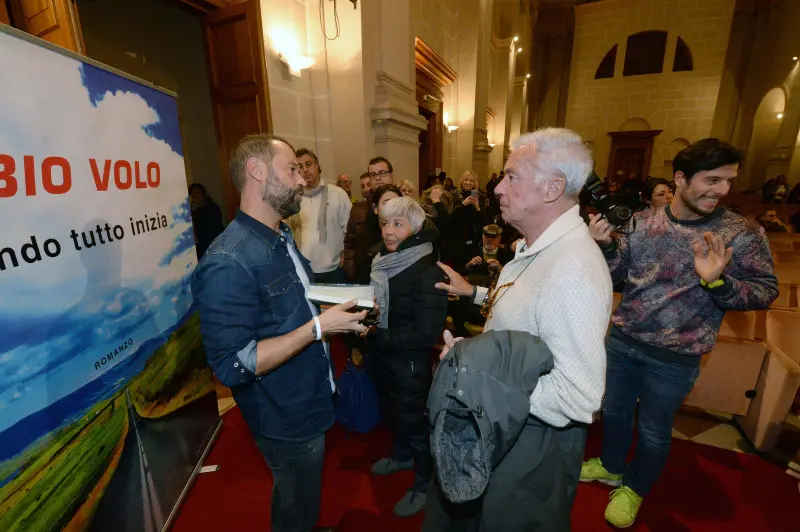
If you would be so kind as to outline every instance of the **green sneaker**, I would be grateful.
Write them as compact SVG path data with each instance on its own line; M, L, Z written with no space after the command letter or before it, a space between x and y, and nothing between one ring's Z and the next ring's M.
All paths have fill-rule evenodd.
M613 474L607 471L603 466L600 458L593 458L581 464L582 466L579 480L582 482L590 482L597 481L612 486L616 487L621 485L623 474Z
M623 486L612 491L609 495L610 501L605 511L605 520L617 528L626 528L633 525L637 515L643 499L627 486Z

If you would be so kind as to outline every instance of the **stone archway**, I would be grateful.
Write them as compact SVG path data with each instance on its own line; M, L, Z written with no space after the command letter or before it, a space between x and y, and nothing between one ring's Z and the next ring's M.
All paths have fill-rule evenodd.
M737 188L741 190L754 187L758 190L765 179L768 162L768 158L776 146L786 105L786 94L782 88L776 87L768 91L761 101L754 116L752 131L741 179Z
M651 128L650 124L646 119L639 117L630 117L623 121L619 128L619 131L643 131L652 129Z

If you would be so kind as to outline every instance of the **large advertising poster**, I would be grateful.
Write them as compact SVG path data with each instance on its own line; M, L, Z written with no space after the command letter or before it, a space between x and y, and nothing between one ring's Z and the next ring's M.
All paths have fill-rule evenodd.
M0 337L0 531L82 530L149 531L162 529L219 422L211 373L206 364L189 284L196 261L176 97L6 29L0 31Z

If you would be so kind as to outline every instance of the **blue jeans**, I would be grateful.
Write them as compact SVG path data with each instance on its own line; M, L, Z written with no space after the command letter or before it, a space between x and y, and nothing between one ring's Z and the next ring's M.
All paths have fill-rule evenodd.
M255 440L273 474L274 484L271 503L271 531L276 532L309 532L315 527L318 517L321 496L323 463L325 444L325 433L308 440L299 442L278 440L256 436Z
M691 389L699 373L699 365L685 365L653 357L644 348L621 341L612 334L607 341L607 378L603 409L603 443L601 459L603 465L611 474L623 474L623 484L642 496L648 493L659 477L666 463L670 448L674 418L684 399ZM626 465L626 459L633 440L633 421L638 399L638 441L632 461Z

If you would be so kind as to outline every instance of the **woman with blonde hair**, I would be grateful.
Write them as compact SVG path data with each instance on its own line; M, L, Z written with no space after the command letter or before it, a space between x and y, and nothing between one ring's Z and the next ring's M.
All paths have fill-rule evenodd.
M415 193L415 188L412 182L405 179L398 182L398 187L402 192L403 196L413 197Z
M448 229L442 237L442 261L450 264L460 273L464 273L466 264L472 257L470 250L482 239L482 228L491 222L488 215L486 195L479 190L479 182L474 172L469 170L461 174L458 189L462 199L458 201L449 218Z

